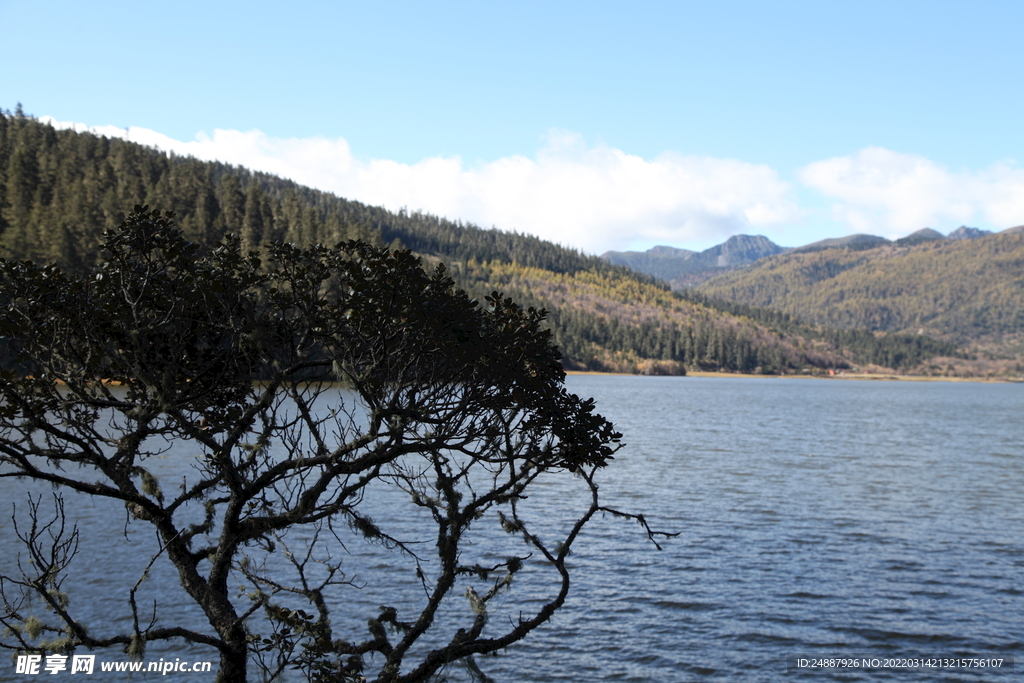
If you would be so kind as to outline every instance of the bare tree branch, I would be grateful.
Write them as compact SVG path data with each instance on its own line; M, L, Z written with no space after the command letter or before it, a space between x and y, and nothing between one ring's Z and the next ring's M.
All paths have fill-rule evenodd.
M39 497L31 498L18 534L30 564L0 577L4 647L23 651L121 646L138 657L149 642L176 639L215 648L220 657L219 682L245 682L250 660L270 679L296 667L312 681L425 681L460 659L482 676L471 657L504 649L547 621L563 605L571 583L566 559L582 530L599 512L638 522L652 542L673 535L654 530L643 516L601 505L593 474L612 460L622 438L592 404L566 391L558 352L543 325L544 311L524 310L495 291L481 306L456 288L441 266L429 275L411 253L382 251L353 241L333 248L271 244L260 254L246 254L232 237L204 252L183 239L170 217L139 207L118 230L105 234L104 259L89 277L71 277L53 267L0 261L0 337L9 363L0 370L0 477L38 482L124 505L127 527L139 525L155 530L156 545L135 584L122 587L131 630L92 633L76 614L73 592L62 589L81 534L58 494L52 519L41 515ZM159 603L145 616L138 600L142 583L158 565L169 565L207 622L203 631L164 623ZM539 484L550 477L588 496L559 532L533 530L522 510ZM365 552L380 553L416 589L402 603L383 596L377 609L355 608L351 593L370 590L353 568ZM491 619L491 610L525 567L554 577L544 604L514 620ZM168 477L153 463L173 445L181 467ZM462 615L445 613L454 595L466 609ZM491 546L501 560L477 550Z

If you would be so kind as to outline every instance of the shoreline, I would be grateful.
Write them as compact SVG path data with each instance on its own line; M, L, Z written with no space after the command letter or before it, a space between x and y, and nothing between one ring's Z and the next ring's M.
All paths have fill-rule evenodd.
M832 376L804 374L774 375L695 371L689 372L685 375L645 375L638 373L630 373L595 371L566 370L566 375L619 376L671 377L683 378L688 377L734 378L757 379L793 379L883 381L951 382L1002 383L1016 384L1024 382L1024 378L991 377L941 377L937 376L882 374L853 373L839 374Z

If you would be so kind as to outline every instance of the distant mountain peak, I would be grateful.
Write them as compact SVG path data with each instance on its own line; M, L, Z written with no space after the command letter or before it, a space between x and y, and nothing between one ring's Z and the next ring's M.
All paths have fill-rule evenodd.
M918 244L929 241L942 240L946 239L945 235L933 229L926 227L912 233L902 238L895 240L895 244L902 246L908 246Z
M725 242L698 253L690 250L660 245L643 252L630 251L622 252L608 251L600 257L616 265L624 265L634 270L671 282L676 286L689 285L705 280L727 269L751 264L764 257L788 251L762 235L735 235L728 238Z
M993 234L991 231L979 229L979 228L965 226L961 226L948 234L947 238L952 240L975 239Z
M716 267L724 267L750 264L766 256L775 255L786 250L763 236L735 235L728 238L726 242L701 253L716 256Z
M699 253L691 250L661 245L653 247L646 252L653 255L664 256L686 257L697 253ZM628 253L644 253L642 252L625 252Z
M888 239L878 236L860 233L840 238L831 238L818 241L797 249L795 251L816 251L824 249L845 247L857 250L873 248L891 243Z

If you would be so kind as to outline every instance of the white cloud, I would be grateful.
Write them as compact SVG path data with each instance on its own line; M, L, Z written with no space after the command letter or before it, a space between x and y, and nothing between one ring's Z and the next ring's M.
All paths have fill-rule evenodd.
M764 233L785 238L786 228L810 213L798 206L790 187L773 168L736 160L666 153L650 160L606 146L588 146L579 135L557 131L549 134L534 157L510 156L469 167L458 157L433 157L409 164L383 159L358 159L344 138L272 138L259 131L215 130L211 136L200 132L193 141L179 141L145 128L89 127L98 134L127 139L181 155L227 162L275 174L352 199L397 210L403 207L485 226L530 233L593 253L663 244L703 248L738 233ZM871 146L850 155L811 163L798 172L803 184L832 202L832 216L852 231L900 237L926 226L946 232L961 224L1003 228L1024 223L1024 169L1004 162L980 171L951 171L926 158ZM49 120L54 126L84 130L86 126ZM838 235L816 235L809 241Z
M983 170L953 172L926 158L870 146L848 156L834 158L809 164L799 174L805 184L831 199L838 200L832 207L834 218L851 226L857 232L880 233L888 237L900 237L927 226L946 232L962 224L970 225L984 222L999 229L1024 223L1024 170L1007 163L1000 163Z
M178 141L149 129L107 127L88 128L98 134L121 138L206 160L218 160L276 174L351 199L396 210L402 207L507 230L519 230L594 253L652 243L680 244L719 241L735 233L769 230L800 218L801 212L790 197L789 187L772 168L735 160L666 154L650 161L607 146L588 147L578 135L562 132L551 133L535 157L511 156L469 168L457 157L429 158L410 165L382 159L357 159L344 139L308 138L272 138L258 131L215 130L211 136L201 133L191 142ZM54 126L83 130L86 126L49 120Z

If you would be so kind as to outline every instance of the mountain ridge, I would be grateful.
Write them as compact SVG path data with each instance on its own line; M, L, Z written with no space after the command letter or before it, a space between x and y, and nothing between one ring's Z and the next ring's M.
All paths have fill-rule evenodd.
M894 241L866 233L827 239L757 259L750 264L694 270L670 282L673 289L683 292L689 286L715 300L775 310L830 329L866 329L878 334L921 334L945 340L970 350L976 360L969 370L961 360L943 364L965 374L1024 374L1024 225L993 232L962 226L945 235L927 227Z
M701 281L705 273L715 273L751 264L764 257L784 252L786 248L778 246L765 236L733 235L723 243L700 252L666 246L656 246L644 252L624 252L612 251L606 252L600 257L615 265L622 265L666 281L678 288Z
M838 238L828 238L798 247L781 247L762 235L755 236L743 234L731 236L724 242L700 252L660 244L645 251L606 251L601 258L615 265L621 265L666 281L675 289L696 286L723 273L752 265L761 259L790 251L803 252L834 248L868 249L889 244L904 246L937 240L971 240L997 233L963 225L946 235L930 228L923 228L902 238L892 240L879 236L860 233ZM1017 226L1000 232L1024 231L1024 226Z

